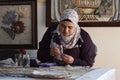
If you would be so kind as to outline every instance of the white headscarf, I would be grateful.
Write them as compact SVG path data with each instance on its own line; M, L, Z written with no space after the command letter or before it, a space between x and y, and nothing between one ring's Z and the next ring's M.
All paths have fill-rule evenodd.
M67 19L68 19L74 24L76 29L74 30L76 31L72 32L74 33L69 36L67 36L67 37L62 34L59 30L60 25L57 26L57 29L53 32L56 33L61 37L59 38L63 38L61 39L60 40L61 45L56 44L55 41L54 43L52 39L51 42L51 47L58 47L62 45L63 47L69 49L73 48L79 39L80 37L81 39L80 30L81 32L80 28L79 24L78 26L79 17L77 13L74 9L65 9L62 13L60 19L60 21Z
M73 21L73 23L75 26L76 28L78 25L79 17L77 12L73 9L65 9L62 13L60 19L60 21L67 19L69 19L72 23Z

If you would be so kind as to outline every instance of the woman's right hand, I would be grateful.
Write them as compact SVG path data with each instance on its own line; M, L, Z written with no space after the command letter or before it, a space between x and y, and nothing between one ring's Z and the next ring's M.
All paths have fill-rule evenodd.
M51 48L50 53L51 56L56 56L61 55L60 50L58 48L54 47L55 48Z

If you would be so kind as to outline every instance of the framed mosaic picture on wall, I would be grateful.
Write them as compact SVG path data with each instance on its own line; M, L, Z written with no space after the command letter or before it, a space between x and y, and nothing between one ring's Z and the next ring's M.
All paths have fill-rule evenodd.
M24 0L26 1L18 0L0 0L0 39L1 37L0 42L0 49L17 49L21 48L30 49L36 49L37 47L37 0Z
M76 10L78 12L79 16L79 25L82 27L114 27L112 26L119 27L120 25L120 8L119 10L120 5L120 1L118 0L46 0L46 25L48 28L50 24L54 23L54 24L59 22L60 18L60 15L63 10L67 8L71 8Z

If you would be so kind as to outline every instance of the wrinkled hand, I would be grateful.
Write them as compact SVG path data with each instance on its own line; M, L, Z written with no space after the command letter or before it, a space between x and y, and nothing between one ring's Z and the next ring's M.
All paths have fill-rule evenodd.
M51 48L50 53L51 56L56 56L61 55L60 50L58 48L54 47L55 48Z
M71 56L66 54L62 54L61 57L63 61L67 64L72 64L74 62L74 58Z

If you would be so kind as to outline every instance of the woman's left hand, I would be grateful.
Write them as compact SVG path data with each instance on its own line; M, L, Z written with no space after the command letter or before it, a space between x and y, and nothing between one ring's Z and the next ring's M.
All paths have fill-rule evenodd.
M61 54L61 57L63 61L67 64L72 64L74 60L75 59L71 56L66 54Z

